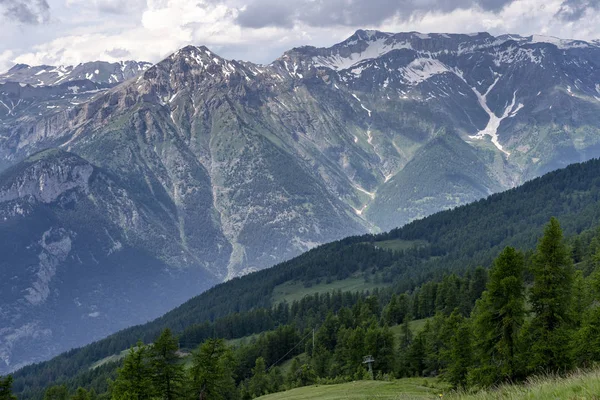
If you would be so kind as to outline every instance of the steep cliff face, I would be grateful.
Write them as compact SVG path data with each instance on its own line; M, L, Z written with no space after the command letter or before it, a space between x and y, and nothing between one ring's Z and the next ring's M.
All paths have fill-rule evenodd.
M170 204L158 207L133 188L126 186L117 178L75 155L53 149L38 154L6 172L0 180L0 234L3 239L0 248L3 255L0 265L0 327L0 358L3 370L17 368L24 363L47 358L58 352L104 336L126 325L143 322L177 305L193 295L209 287L217 281L201 264L172 267L169 263L174 254L179 258L184 249L166 245L170 236L178 231L174 222L169 225Z
M600 149L600 49L593 43L537 37L403 33L397 34L361 30L345 41L330 48L303 47L291 50L268 66L223 59L205 47L187 46L120 85L87 79L44 86L8 83L1 89L0 120L0 169L5 169L0 194L1 229L4 236L18 225L17 234L5 242L11 269L26 275L7 275L0 293L10 293L1 301L4 321L12 321L2 334L12 345L1 350L11 366L40 358L26 349L33 337L48 337L46 355L91 338L84 334L54 343L58 327L40 317L40 310L66 318L73 324L85 317L99 322L104 314L114 330L166 309L158 294L173 301L198 292L209 282L220 281L272 265L322 243L353 234L390 229L434 212L486 196L563 165L597 156ZM130 284L132 271L154 290L144 294ZM130 308L118 307L112 297L115 293L130 300ZM147 314L132 311L142 303ZM80 294L83 286L92 298Z

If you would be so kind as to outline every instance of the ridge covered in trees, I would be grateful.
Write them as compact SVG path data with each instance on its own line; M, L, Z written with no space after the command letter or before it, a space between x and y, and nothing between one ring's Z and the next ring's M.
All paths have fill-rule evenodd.
M594 160L551 173L517 188L459 208L437 214L386 234L354 237L322 246L285 263L217 286L151 323L127 329L99 342L64 354L48 362L26 367L14 374L14 389L21 399L42 399L46 386L67 383L72 391L79 386L106 392L106 377L116 378L116 366L109 364L91 368L95 362L136 344L138 340L153 344L166 327L179 337L181 342L192 347L214 338L232 339L289 327L301 338L306 331L325 322L330 311L338 319L340 309L352 309L372 296L376 297L380 314L374 320L383 320L385 315L400 324L408 316L420 319L441 313L449 318L458 309L452 320L455 328L466 330L464 322L494 325L484 318L486 305L474 305L485 286L481 279L471 284L475 276L485 276L477 266L489 266L507 245L525 250L523 255L502 254L503 260L522 259L527 268L524 279L531 277L539 264L527 252L535 247L542 227L553 216L559 217L568 236L578 235L579 244L573 243L573 260L579 264L586 250L583 244L593 236L589 231L600 221L600 161ZM278 285L296 281L309 285L323 281L342 280L357 274L367 274L386 284L386 288L372 293L340 293L313 295L292 304L273 302L273 291ZM564 326L543 316L530 323L510 298L506 307L514 331L526 320L527 331L533 336L550 326ZM422 359L406 355L405 370L412 373L427 365L420 373L439 373L442 364L420 365ZM407 328L403 341L417 355L419 347L430 346L420 333L413 338ZM510 354L514 337L507 333L499 354ZM540 313L549 295L542 290L530 299L533 307L539 295ZM388 251L381 243L390 241L404 244L402 250ZM455 357L467 360L479 359L476 353L455 353ZM557 343L564 339L562 327L548 337ZM513 375L512 361L506 361L505 370L499 376ZM487 342L483 337L468 337L472 346ZM440 323L435 315L428 325L431 330ZM465 377L458 365L455 374L465 381ZM560 322L572 319L570 315L561 315ZM470 292L465 285L474 285L478 288ZM473 306L480 317L470 316ZM488 292L502 293L501 286ZM543 361L550 350L539 354ZM244 376L255 366L253 361ZM593 326L586 326L587 331L593 331ZM471 368L469 373L474 376L476 370ZM573 284L581 284L580 280L574 279ZM409 302L409 311L402 311ZM561 368L569 363L560 361ZM529 309L524 314L531 315Z
M524 381L530 376L542 373L560 374L600 362L598 323L600 311L600 229L585 232L566 241L557 219L552 218L545 228L535 251L527 254L508 246L498 255L489 271L479 268L462 276L448 275L438 282L429 282L415 290L397 295L390 289L368 295L357 295L344 306L343 298L352 294L316 295L312 299L315 312L326 314L315 331L297 326L294 320L245 344L230 346L221 338L208 338L187 356L181 354L178 340L167 327L151 346L140 342L130 350L105 390L98 395L95 389L76 388L70 400L91 400L95 397L117 400L132 399L252 399L266 394L316 383L326 384L366 379L387 379L421 376L439 376L454 388L481 388ZM69 392L64 385L46 388L44 400L66 400ZM419 313L430 316L421 331L414 333L409 326L412 316ZM374 376L370 375L363 359L372 356ZM280 367L281 360L293 360L287 371ZM394 335L390 328L401 323L400 335ZM297 358L303 352L304 359Z

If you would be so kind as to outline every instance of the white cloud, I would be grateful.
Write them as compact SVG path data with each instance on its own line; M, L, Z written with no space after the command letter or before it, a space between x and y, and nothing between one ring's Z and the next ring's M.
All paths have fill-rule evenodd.
M257 62L269 62L291 47L307 44L319 46L330 45L343 39L359 28L375 28L389 31L460 32L489 31L493 34L507 33L530 34L538 33L567 38L590 39L600 37L600 16L590 8L579 21L570 21L557 17L565 0L514 0L498 11L485 11L481 7L457 8L448 12L418 12L409 17L396 14L374 26L315 26L296 21L290 26L243 27L238 24L238 17L245 8L246 0L145 0L130 1L125 9L120 8L118 0L55 0L50 3L53 13L51 22L26 29L0 17L0 24L6 22L6 28L0 34L0 68L6 69L13 61L34 64L70 64L99 59L113 61L118 54L128 54L128 58L156 62L175 50L188 44L207 45L224 57L244 59Z
M6 50L2 52L0 52L0 71L4 71L7 70L14 65L13 56L13 52L10 50Z

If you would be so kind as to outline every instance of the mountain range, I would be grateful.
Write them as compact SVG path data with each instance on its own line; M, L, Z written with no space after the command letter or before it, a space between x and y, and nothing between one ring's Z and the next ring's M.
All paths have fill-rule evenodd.
M148 320L218 282L270 266L324 243L350 235L388 230L443 209L451 208L508 189L549 171L599 155L600 147L600 48L596 42L571 41L540 36L391 33L360 30L346 40L329 48L302 47L290 50L268 66L224 59L205 47L186 46L153 66L142 63L88 63L76 67L16 66L0 78L0 206L3 254L0 285L0 347L0 373L101 337L120 328Z

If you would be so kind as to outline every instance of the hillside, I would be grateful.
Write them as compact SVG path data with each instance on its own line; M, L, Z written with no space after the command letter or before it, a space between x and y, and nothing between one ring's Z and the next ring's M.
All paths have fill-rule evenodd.
M153 65L133 62L115 63L92 62L71 67L17 65L0 80L0 170L11 174L0 178L7 186L18 186L20 181L38 182L43 197L51 199L41 207L54 217L49 225L42 214L10 214L4 226L21 225L22 244L11 253L11 276L20 282L14 290L10 281L0 281L0 292L20 291L14 296L27 303L25 288L36 288L38 274L47 277L43 287L56 296L55 303L43 295L39 303L19 308L10 306L3 320L12 344L1 349L0 373L47 358L103 334L154 318L183 299L195 296L213 282L221 282L286 261L320 245L354 235L384 232L441 210L455 207L519 185L548 171L598 156L600 48L596 43L534 37L451 34L392 33L358 30L347 39L328 48L302 47L289 50L268 65L225 59L204 46L185 46ZM70 224L81 209L68 206L83 203L92 215L100 215L111 206L81 195L71 202L69 189L57 197L45 180L61 179L61 158L53 159L54 166L33 177L14 174L10 167L22 171L41 152L58 149L77 157L108 176L118 177L118 183L110 188L135 197L134 204L121 203L110 209L98 235L110 242L105 230L120 244L94 257L85 267L113 271L107 256L128 258L127 251L147 254L158 263L140 261L132 267L151 277L161 272L176 279L157 288L169 302L142 315L130 310L146 307L136 285L123 285L122 293L132 304L126 313L107 296L106 280L91 273L89 285L103 288L88 306L107 307L85 313L58 305L79 303L77 286L68 286L72 260L96 245L85 226ZM55 261L57 273L48 275L30 253L47 230L58 232L68 224L72 246L64 260ZM40 315L52 315L72 326L98 311L115 322L100 333L94 330L63 336L63 327L50 319L39 325ZM36 351L35 336L53 345ZM421 275L427 276L430 264L422 257ZM179 289L181 280L200 283ZM1 208L10 208L12 199L0 203ZM26 191L19 201L28 201ZM65 184L81 187L76 181Z
M579 372L564 378L550 377L537 377L532 379L525 385L505 385L495 390L490 390L472 394L451 392L443 385L437 384L422 378L409 378L391 382L371 381L363 381L327 386L319 385L299 388L284 392L267 395L259 398L261 400L281 400L326 399L331 400L376 398L397 400L402 399L428 399L439 398L455 400L488 400L503 398L508 398L514 400L525 399L534 400L588 398L592 399L600 390L599 380L600 376L598 371Z
M568 236L593 228L600 222L600 160L593 160L585 163L573 165L529 182L520 187L456 209L439 213L386 234L358 236L321 246L285 263L217 286L148 324L132 327L91 345L62 355L48 362L25 368L15 374L15 386L22 398L39 398L39 388L48 384L47 376L73 377L84 371L100 359L120 352L140 339L147 343L153 342L163 328L170 327L193 347L218 331L220 337L231 339L276 328L278 321L287 321L293 314L281 314L285 310L274 306L276 288L286 284L292 287L297 283L303 288L352 279L357 276L376 278L380 287L387 287L398 293L413 289L426 282L452 272L460 273L480 265L488 266L504 246L512 245L522 249L533 249L543 228L551 216L558 216ZM347 303L350 307L358 299L349 297ZM311 300L300 308L311 309Z

